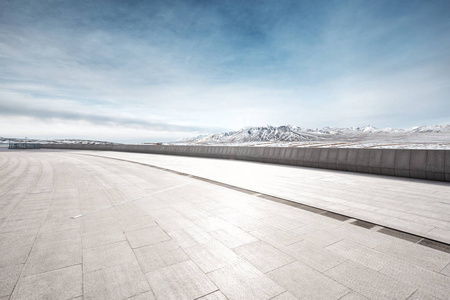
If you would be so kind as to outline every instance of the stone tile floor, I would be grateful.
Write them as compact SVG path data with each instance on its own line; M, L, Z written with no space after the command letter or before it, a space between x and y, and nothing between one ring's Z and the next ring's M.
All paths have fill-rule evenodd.
M379 226L355 226L352 218L329 216L276 201L268 197L232 189L216 184L129 162L77 154L70 151L0 151L0 299L450 299L450 253L444 244L439 250L418 243L422 239L400 238L396 232L381 233ZM368 200L368 192L385 185L378 196L386 198L386 190L397 199L405 200L402 188L410 187L405 182L383 177L378 184L371 183L372 177L357 174L345 175L342 179L328 171L301 169L305 177L310 170L313 180L305 178L299 181L299 198L326 190L328 201L333 197L332 189L340 199L360 193ZM418 182L420 190L409 190L407 195L416 195L413 207L422 201L426 191L433 191L430 202L448 201L443 193L448 186ZM281 192L288 185L279 180L270 184ZM327 190L323 178L333 185ZM392 209L386 199L383 209ZM292 182L287 172L285 179Z
M78 153L95 155L137 162L151 165L214 180L261 193L278 197L360 219L450 244L450 183L442 182L365 174L319 169L297 167L232 160L210 159L204 158L104 151L84 151Z

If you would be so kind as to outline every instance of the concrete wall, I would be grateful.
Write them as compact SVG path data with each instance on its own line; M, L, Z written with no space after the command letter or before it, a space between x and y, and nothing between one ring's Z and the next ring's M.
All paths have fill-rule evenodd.
M93 150L102 150L161 154L243 160L270 163L329 169L365 173L424 179L450 182L450 150L419 150L397 149L362 149L340 148L295 148L271 147L188 146L146 145L93 145L71 144L41 144L41 148L60 149Z

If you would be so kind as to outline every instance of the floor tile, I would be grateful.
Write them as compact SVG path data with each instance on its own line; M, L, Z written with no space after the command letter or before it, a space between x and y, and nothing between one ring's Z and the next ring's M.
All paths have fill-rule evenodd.
M240 214L239 216L224 218L224 220L233 225L234 225L247 232L251 231L256 230L259 228L266 226L266 224L262 222L255 218L246 215Z
M23 269L24 265L20 264L21 265L11 265L4 267L0 267L0 296L9 296L12 292Z
M294 229L298 227L304 226L304 224L295 219L287 218L283 216L276 215L274 216L269 217L265 218L259 220L264 223L265 223L283 230L289 230Z
M82 241L83 249L104 245L109 244L127 240L123 232L118 230L113 231L105 228L99 231L89 231L82 234Z
M450 263L450 253L447 253L417 244L415 244L405 241L397 240L393 240L379 245L373 249L391 256L393 256L411 263L433 271L439 271Z
M132 231L126 232L127 239L128 239L132 247L132 248L136 248L148 245L150 245L169 240L172 239L159 227L147 227L149 228L144 228Z
M326 247L326 249L332 252L376 271L378 271L387 265L391 264L397 260L397 259L388 255L366 247L346 239Z
M132 263L127 263L106 268L90 272L84 274L84 299L122 299L141 294L150 290L148 283L137 262Z
M229 299L270 299L284 292L285 290L265 275L250 264L246 262L238 262L238 263L219 269L208 274L212 281L219 287L221 292Z
M75 244L70 244L72 245L61 246L50 248L41 248L33 249L30 254L25 265L23 272L23 276L27 276L34 275L46 272L71 266L83 263L82 262L82 252L81 245Z
M439 298L434 297L428 294L427 294L420 290L418 290L412 294L407 300L439 300Z
M218 217L213 216L199 219L193 221L197 226L207 232L217 230L231 226L229 225L231 224L224 221L224 220Z
M255 237L238 228L233 226L234 227L228 227L218 230L210 232L210 235L218 240L228 247L231 248L237 247L245 244L257 241L259 240Z
M81 244L81 236L79 228L73 228L62 231L55 232L42 234L38 236L35 243L34 248L45 249L54 247L65 246L75 244Z
M216 286L211 281L192 261L187 261L181 263L163 268L147 273L146 274L148 280L157 299L161 300L170 299L178 300L191 299L195 299L218 290Z
M135 261L136 259L130 246L127 241L123 241L115 243L104 245L83 250L83 271L84 273L106 268L116 265L118 265Z
M280 267L290 263L294 261L295 259L281 251L266 243L261 241L248 244L235 248L234 251L241 257L249 262L254 266L260 270L261 272L266 273Z
M446 275L450 277L450 263L440 271L440 273Z
M254 236L279 249L284 247L295 243L304 239L299 235L290 231L283 230L270 226L266 227L262 227L250 232Z
M207 273L234 263L238 262L240 259L234 252L219 242L212 242L205 244L200 244L190 247L183 249L186 253L200 268L204 273Z
M26 300L33 299L70 299L82 295L82 276L81 265L77 265L40 274L21 278L18 283L11 298L12 299L22 299Z
M175 241L171 240L151 245L142 247L134 249L134 252L142 268L145 273L161 268L189 260L189 258L186 254L178 245Z
M140 217L129 219L124 219L119 221L120 224L124 232L132 231L135 230L143 228L157 226L155 222L151 217L147 216L140 216Z
M324 273L324 274L345 285L357 292L370 299L405 299L411 295L417 288L393 278L380 273L356 263L351 261L347 261Z
M336 233L331 231L319 230L315 230L313 231L308 233L302 236L303 240L309 241L313 243L321 246L324 247L331 245L340 241L344 239L344 237Z
M169 232L170 237L175 240L180 247L184 248L193 246L199 244L208 243L214 240L213 239L210 234L207 233L197 227L190 227L180 230L176 230Z
M318 245L305 241L301 241L281 249L286 253L300 261L319 271L319 272L323 272L336 266L342 263L348 259L338 254L332 252Z
M180 215L175 216L171 217L157 218L156 220L160 228L167 232L168 232L180 229L184 229L189 227L193 227L197 226L193 222L186 218Z
M444 299L450 295L450 277L445 275L415 266L403 261L397 260L383 267L379 272L406 283L419 288L426 293L433 296Z
M294 296L300 299L339 299L350 291L348 288L315 270L310 267L299 262L295 262L277 269L271 272L267 273L268 276L288 291Z

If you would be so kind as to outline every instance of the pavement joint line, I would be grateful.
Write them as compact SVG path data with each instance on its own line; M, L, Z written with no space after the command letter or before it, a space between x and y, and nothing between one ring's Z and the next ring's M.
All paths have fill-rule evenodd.
M219 289L213 291L203 295L196 298L193 299L196 300L197 300L212 294L217 292L221 290Z
M306 210L311 209L319 211L317 214L330 218L326 213L336 214L349 219L341 222L350 224L371 231L376 231L384 234L393 236L393 235L382 231L385 229L420 239L417 242L409 241L414 244L417 244L443 252L450 253L450 244L424 237L401 230L367 221L320 208L286 199L271 195L243 188L218 181L190 174L181 172L144 163L123 159L99 155L75 153L81 155L90 156L116 160L131 163L137 164L165 171L203 181L250 194L259 194L257 197L295 207L299 209ZM373 224L372 228L365 228L352 223L356 221ZM394 237L408 241L409 240L398 236L394 236ZM440 245L443 247L436 247L436 245ZM313 210L309 212L315 213ZM431 242L429 244L425 242ZM379 228L375 227L379 226Z
M187 183L182 184L172 187L168 188L155 192L148 194L129 200L120 202L107 206L103 207L99 209L88 212L74 216L70 217L73 219L81 217L92 214L108 209L125 204L132 202L151 196L162 193L167 191L185 186L191 184L191 181Z

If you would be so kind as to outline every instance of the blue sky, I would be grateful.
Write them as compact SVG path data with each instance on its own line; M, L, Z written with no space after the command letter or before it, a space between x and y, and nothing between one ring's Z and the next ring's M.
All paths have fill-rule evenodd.
M372 125L378 127L408 127L450 122L450 1L444 1L120 1L0 1L0 137L81 138L129 142L164 141L261 125L294 125L311 128L328 126L341 127Z

